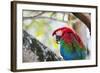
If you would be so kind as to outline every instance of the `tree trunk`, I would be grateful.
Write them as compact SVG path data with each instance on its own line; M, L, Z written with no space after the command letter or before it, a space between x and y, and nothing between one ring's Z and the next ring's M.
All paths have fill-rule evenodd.
M58 61L62 60L62 58L56 55L56 54L43 44L31 35L29 34L27 34L29 33L24 30L23 31L23 62L37 62L50 61Z

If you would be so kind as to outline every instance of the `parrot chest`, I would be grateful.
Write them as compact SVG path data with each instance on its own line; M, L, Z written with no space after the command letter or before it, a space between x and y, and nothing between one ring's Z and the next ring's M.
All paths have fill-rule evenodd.
M74 47L74 48L70 45L66 43L62 40L61 39L60 46L60 52L62 56L65 60L70 60L81 59L85 57L85 52L80 50L80 48L78 47Z

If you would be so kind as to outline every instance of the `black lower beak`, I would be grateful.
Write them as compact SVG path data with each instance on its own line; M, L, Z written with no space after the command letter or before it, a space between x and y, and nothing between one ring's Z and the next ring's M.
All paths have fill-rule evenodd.
M56 40L58 44L59 44L61 37L62 36L56 36Z

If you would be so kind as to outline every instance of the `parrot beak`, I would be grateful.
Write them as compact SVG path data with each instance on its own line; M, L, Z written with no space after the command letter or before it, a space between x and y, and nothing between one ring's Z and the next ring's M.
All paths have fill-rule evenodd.
M59 44L61 37L61 36L56 35L56 40L57 44Z
M60 42L60 40L62 35L62 31L59 29L58 29L54 31L52 35L54 36L55 34L56 41L58 45Z

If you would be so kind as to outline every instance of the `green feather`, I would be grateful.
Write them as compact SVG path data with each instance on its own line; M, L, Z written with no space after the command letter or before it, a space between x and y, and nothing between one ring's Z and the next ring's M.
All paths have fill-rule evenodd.
M84 51L87 49L85 48L81 48L79 44L75 41L72 41L71 44L66 43L63 39L60 41L60 45L61 44L63 48L65 48L66 51L71 53L71 51L72 53L74 49L79 52Z

